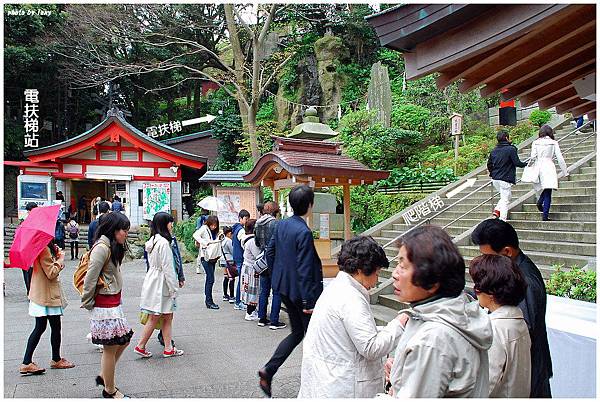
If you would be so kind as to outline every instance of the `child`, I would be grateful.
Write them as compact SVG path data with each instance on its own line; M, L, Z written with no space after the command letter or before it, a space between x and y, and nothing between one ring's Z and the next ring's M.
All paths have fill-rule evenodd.
M78 245L79 227L77 223L73 218L67 225L67 232L69 236L70 242L71 256L71 260L78 259Z
M225 226L223 229L223 233L221 236L222 257L220 259L220 266L224 269L223 292L223 300L233 304L235 301L234 289L235 285L235 279L238 274L237 269L233 260L233 246L232 242L233 232L231 227Z

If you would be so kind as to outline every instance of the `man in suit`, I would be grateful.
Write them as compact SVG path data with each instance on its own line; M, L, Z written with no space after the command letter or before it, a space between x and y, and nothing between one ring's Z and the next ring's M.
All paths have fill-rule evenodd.
M260 380L259 385L268 397L271 397L271 383L274 375L299 343L304 338L314 306L323 289L322 265L315 248L312 233L305 220L308 216L312 216L312 209L314 202L314 192L308 185L302 185L293 188L289 195L289 202L294 212L293 216L278 223L266 248L267 263L271 273L273 292L279 294L287 310L291 326L291 333L279 345L268 363L258 372Z
M550 379L553 375L551 358L548 341L545 321L547 300L545 285L541 273L533 261L520 250L518 236L515 230L509 223L495 219L489 219L482 222L476 227L471 235L472 242L479 247L482 254L499 254L511 258L516 264L522 273L528 285L525 298L519 305L529 330L531 341L531 364L532 368L530 398L551 398Z

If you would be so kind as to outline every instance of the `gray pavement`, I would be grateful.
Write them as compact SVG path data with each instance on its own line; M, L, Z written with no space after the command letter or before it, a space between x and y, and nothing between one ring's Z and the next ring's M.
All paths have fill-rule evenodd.
M233 310L233 305L222 301L222 273L218 271L213 292L215 302L220 305L221 310L207 310L204 305L204 274L196 274L194 264L185 264L186 286L181 290L174 320L174 337L177 347L186 351L182 357L164 359L161 354L162 348L154 335L146 347L155 355L149 359L142 359L132 351L140 336L142 327L139 323L139 300L141 287L145 273L145 265L139 260L125 263L122 268L124 279L123 304L126 316L135 333L131 343L117 366L117 386L127 395L143 398L260 398L264 396L258 385L257 371L268 360L278 344L290 331L289 327L275 331L244 320L244 312ZM66 370L49 370L50 352L50 327L46 330L34 355L34 361L47 369L45 375L22 377L17 371L35 320L27 314L28 304L21 269L4 269L6 288L4 302L4 398L92 398L101 396L101 391L95 387L94 378L99 373L101 354L85 337L89 330L88 312L80 307L79 296L72 286L72 275L76 265L74 261L66 261L66 267L60 277L70 303L62 319L62 356L75 363L77 367ZM300 384L301 346L299 346L280 369L273 382L273 396L277 398L296 398ZM289 324L288 315L282 310L280 319Z

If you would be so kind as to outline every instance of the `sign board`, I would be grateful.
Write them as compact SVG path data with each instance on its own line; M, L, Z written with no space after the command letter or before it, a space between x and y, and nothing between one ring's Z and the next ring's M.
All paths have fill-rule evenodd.
M143 183L143 219L152 220L154 216L157 212L165 212L170 213L170 183Z
M18 216L19 219L25 219L28 214L25 207L28 202L34 202L39 206L48 206L53 205L51 191L51 177L47 176L27 175L20 174L22 175L17 176L17 194Z
M462 132L462 119L463 119L462 115L455 113L450 117L451 119L451 135L454 136L460 135Z
M216 197L225 203L226 209L222 211L217 211L220 226L231 226L239 221L238 215L240 210L243 209L247 210L250 214L250 218L257 219L257 211L256 206L259 195L258 188L238 187L227 187L217 186L215 189L216 193Z
M320 218L320 226L319 224L320 232L320 239L329 239L330 237L330 233L329 214L324 213L326 214L319 214Z

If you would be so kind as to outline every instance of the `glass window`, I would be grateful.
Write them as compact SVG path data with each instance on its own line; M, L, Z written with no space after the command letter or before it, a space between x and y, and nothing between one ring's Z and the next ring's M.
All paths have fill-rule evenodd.
M48 200L48 183L25 182L21 182L21 198L28 199L38 199L43 200L41 199Z

